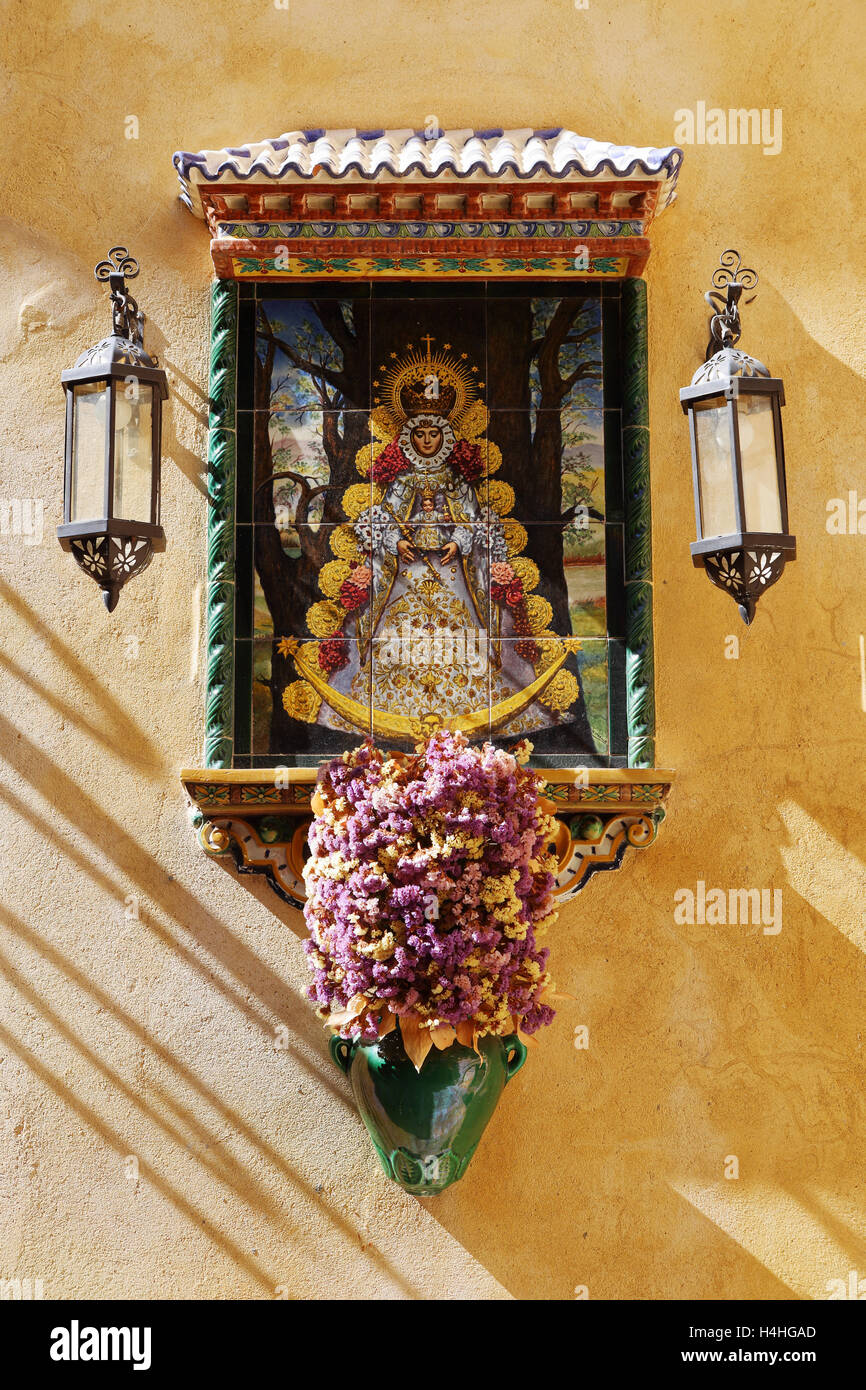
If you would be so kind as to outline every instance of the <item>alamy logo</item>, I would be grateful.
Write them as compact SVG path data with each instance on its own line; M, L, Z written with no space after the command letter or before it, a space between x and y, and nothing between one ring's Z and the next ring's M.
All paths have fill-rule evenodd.
M385 627L378 645L377 662L384 667L428 667L445 668L455 666L477 676L486 672L488 661L488 644L486 631L473 630L455 632L447 628L427 629L413 626L406 618L399 628Z
M28 1277L23 1279L17 1278L6 1279L0 1277L0 1301L28 1301L44 1299L44 1281L40 1279L32 1279Z
M58 1326L52 1329L50 1355L53 1361L132 1361L134 1370L148 1370L151 1365L151 1339L152 1331L150 1327L110 1327L80 1326L78 1320L72 1320L69 1327Z
M830 1279L826 1285L828 1296L828 1301L839 1300L866 1300L866 1279L860 1279L857 1270L849 1270L847 1281L841 1278Z
M728 109L708 107L704 101L697 101L695 111L688 108L679 109L674 114L675 127L673 139L679 145L762 145L764 155L772 156L780 154L782 147L782 109L732 108Z
M779 934L782 926L782 893L780 889L735 889L707 888L704 881L698 880L695 891L689 888L677 889L674 894L674 922L679 925L762 925L764 935Z
M24 544L30 546L42 544L44 532L43 520L44 514L44 503L42 498L0 498L0 537L6 538L10 536L22 539Z
M826 504L827 514L825 525L827 533L838 535L866 535L866 498L860 498L856 490L848 490L847 499L837 498L829 499Z

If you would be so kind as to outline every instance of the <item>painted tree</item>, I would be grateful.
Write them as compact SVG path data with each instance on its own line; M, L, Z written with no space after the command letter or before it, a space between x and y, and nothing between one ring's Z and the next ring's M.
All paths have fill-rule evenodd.
M280 654L276 641L283 636L306 637L304 595L314 596L318 572L331 556L328 544L331 524L345 520L339 499L355 477L354 462L358 450L368 441L369 355L369 301L355 300L350 311L338 300L313 300L310 306L316 321L290 337L261 300L258 305L254 443L254 520L257 525L255 561L264 596L273 620L275 639L272 653L270 686L272 699L271 748L275 753L307 747L310 730L287 716L281 701L282 690L295 677L291 659ZM324 483L313 484L306 471L274 465L270 423L271 411L310 405L311 393L322 413L322 443L329 471ZM286 554L276 520L274 484L283 481L293 484L294 526L298 539L298 554ZM320 524L311 526L311 506L321 498ZM338 746L337 736L316 739L322 747Z
M548 301L547 312L537 310L530 299L491 296L488 302L488 370L492 405L503 402L503 410L492 409L489 436L502 450L503 463L498 475L512 485L518 500L515 515L526 526L529 540L526 553L537 563L542 578L538 589L553 606L553 630L567 635L570 629L563 560L563 530L575 517L576 498L564 505L562 468L564 407L593 409L598 407L598 397L586 393L601 382L601 360L593 350L599 336L598 299L591 295Z
M565 635L571 631L564 563L563 532L575 515L577 500L564 497L562 466L564 407L598 408L602 365L596 346L600 337L599 301L589 294L539 303L523 297L491 296L488 300L488 372L491 406L502 402L504 409L491 409L489 436L500 447L504 461L497 476L512 484L517 499L515 514L527 529L527 555L538 565L540 580L536 590L552 604L552 630ZM576 745L592 750L594 746L582 692L568 725L532 737L537 752L566 752ZM570 655L565 665L581 683L577 657Z

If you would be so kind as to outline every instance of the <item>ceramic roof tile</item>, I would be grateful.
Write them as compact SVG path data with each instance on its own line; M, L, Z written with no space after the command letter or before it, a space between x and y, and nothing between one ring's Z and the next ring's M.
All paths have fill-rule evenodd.
M591 140L564 129L525 129L506 131L497 129L442 131L434 138L422 130L313 130L288 132L275 139L235 148L175 153L173 160L181 185L181 198L196 214L201 211L194 187L215 182L253 182L264 179L290 185L314 179L320 182L352 175L370 180L386 178L562 179L572 183L601 178L649 179L661 185L660 208L672 200L683 151L676 147L630 147Z

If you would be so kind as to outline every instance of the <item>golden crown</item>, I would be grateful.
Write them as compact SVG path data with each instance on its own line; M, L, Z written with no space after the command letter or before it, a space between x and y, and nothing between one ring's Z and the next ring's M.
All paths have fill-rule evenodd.
M380 364L381 377L374 381L374 405L378 414L386 416L394 432L398 433L407 420L419 415L437 415L457 422L479 397L484 388L484 382L478 379L478 367L470 364L467 353L454 354L449 343L444 343L441 349L433 350L435 338L428 334L420 340L426 347L422 351L409 342L405 355L391 354L391 365Z
M449 418L456 404L457 392L453 385L420 377L416 380L406 382L399 390L399 398L404 417L411 418L421 415L435 415Z

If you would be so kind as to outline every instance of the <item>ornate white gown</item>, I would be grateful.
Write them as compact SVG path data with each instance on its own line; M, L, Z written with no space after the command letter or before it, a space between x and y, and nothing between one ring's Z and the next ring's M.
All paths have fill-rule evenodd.
M443 719L478 714L528 687L537 677L532 664L515 653L513 616L508 606L493 603L490 596L490 566L507 558L501 519L481 503L477 489L446 463L454 438L448 428L439 453L427 459L400 440L413 468L390 482L381 501L360 512L353 529L373 572L369 605L348 618L343 631L350 640L348 665L330 676L331 688L384 715L394 712L422 722L432 715ZM551 726L551 711L534 702L496 732L515 736ZM328 727L347 730L354 727L323 700L316 721ZM401 538L413 546L414 559L406 559L397 552ZM451 542L457 546L457 555L444 564L442 550ZM481 720L476 736L488 737L490 728Z

